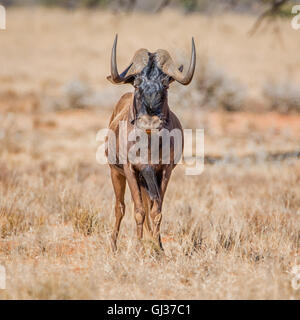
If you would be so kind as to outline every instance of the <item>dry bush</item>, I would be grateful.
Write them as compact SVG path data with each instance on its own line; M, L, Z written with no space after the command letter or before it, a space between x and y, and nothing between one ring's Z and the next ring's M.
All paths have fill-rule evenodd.
M77 207L72 210L72 211L67 213L70 217L74 230L81 233L85 236L88 236L93 234L94 233L98 234L104 231L105 229L105 221L102 216L102 220L101 218L101 214L100 216L99 211L92 207L93 208L83 208Z
M44 110L51 111L59 111L71 109L87 109L110 108L116 101L115 96L118 91L120 92L120 95L126 91L128 91L128 88L119 88L117 89L112 86L108 86L99 90L92 89L86 81L77 79L74 79L62 86L60 94L52 95L45 93L41 99L41 103Z
M247 93L245 87L232 77L231 77L214 62L210 59L202 57L197 60L200 60L199 65L196 69L193 82L187 87L176 84L176 89L170 91L170 100L172 105L189 108L192 106L201 107L202 110L206 110L215 111L219 110L232 111L239 111L244 110Z
M74 80L69 83L63 88L65 97L66 97L67 103L67 107L72 108L82 108L85 106L84 105L83 101L86 96L90 94L90 90L86 84L79 80Z
M28 213L23 210L18 210L14 208L6 208L0 207L0 238L5 238L14 235L18 235L22 233L28 232L34 228L38 228L46 224L46 217L42 215L38 215L34 213Z
M237 111L242 110L246 94L245 88L239 83L231 77L223 70L210 60L207 60L204 64L203 62L197 72L196 84L196 88L202 96L202 106L205 106L212 110L216 110L220 108L229 111Z
M288 81L281 81L279 82L271 82L265 85L264 92L265 97L267 98L270 104L270 110L277 111L282 113L295 112L300 112L300 91L299 87Z
M31 231L34 229L38 229L47 223L47 217L45 216L43 211L36 212L37 207L35 207L33 203L40 200L40 198L34 194L26 192L26 188L24 184L22 185L20 177L22 173L8 168L5 164L1 163L0 168L0 196L1 200L0 205L0 238L6 238L13 235L17 235Z
M82 109L88 107L87 102L86 104L87 99L91 96L92 92L88 85L84 82L78 79L74 79L63 86L60 91L60 95L52 96L46 93L44 95L42 99L42 103L45 110L52 111L57 111L70 109L74 108L75 109Z
M14 124L15 118L14 113L7 113L5 114L0 114L0 121L1 125L0 130L0 154L4 152L17 153L21 151L22 150L22 146L20 142L21 135L15 123Z

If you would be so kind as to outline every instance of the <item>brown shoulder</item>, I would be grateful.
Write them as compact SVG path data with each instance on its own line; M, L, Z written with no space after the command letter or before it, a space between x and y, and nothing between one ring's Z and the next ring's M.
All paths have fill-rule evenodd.
M133 97L133 93L125 93L120 99L117 104L114 110L114 113L115 115L121 112L125 109L129 107Z
M133 93L125 93L120 99L115 107L112 115L110 120L110 124L117 118L119 119L117 120L122 120L123 118L127 116L129 108L132 102L133 98Z

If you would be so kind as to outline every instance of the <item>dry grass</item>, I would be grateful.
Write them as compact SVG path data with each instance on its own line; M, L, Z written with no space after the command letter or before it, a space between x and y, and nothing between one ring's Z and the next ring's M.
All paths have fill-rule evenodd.
M113 225L112 191L107 185L108 176L91 163L87 167L88 177L80 179L80 169L75 166L68 170L50 169L43 171L35 166L24 167L19 171L17 182L12 169L2 166L7 176L1 183L1 207L10 207L10 211L1 210L1 238L0 245L1 263L6 266L8 275L8 289L1 292L2 298L67 299L76 298L109 299L124 298L132 299L141 298L181 298L188 299L235 298L282 299L299 298L299 292L291 287L291 271L296 262L295 256L299 251L299 209L300 205L299 188L300 175L299 161L288 166L264 164L250 167L208 167L201 177L193 178L184 176L183 170L179 168L174 176L166 198L162 231L166 256L137 256L134 247L135 227L127 196L127 216L123 222L118 255L114 256L110 251L108 238ZM27 207L34 212L33 216L27 214ZM29 174L31 184L27 184ZM17 215L22 214L22 219Z
M270 100L271 104L271 108L278 111L282 113L295 112L300 112L300 92L299 87L293 84L288 81L282 81L278 83L268 83L265 87L265 96Z
M204 52L246 86L252 97L259 96L260 88L268 77L279 78L300 62L296 49L295 32L290 30L287 23L282 23L285 51L281 49L273 35L268 33L245 39L245 35L253 20L247 17L206 18L196 15L184 17L175 12L166 12L158 16L154 25L152 16L140 15L116 17L109 13L80 11L72 14L61 11L36 9L32 12L24 9L8 11L8 30L0 34L1 47L0 59L5 62L0 71L0 262L7 269L7 290L0 290L0 298L7 299L207 299L300 299L300 291L292 288L292 268L299 263L300 237L300 162L296 159L278 163L206 166L204 174L197 177L185 176L183 165L176 169L170 183L163 209L162 237L166 256L153 255L139 256L135 250L135 227L128 189L126 195L127 212L121 227L119 251L115 256L111 253L108 240L113 226L113 195L108 168L97 164L95 158L97 147L95 139L98 130L107 126L112 104L124 88L111 89L105 81L111 44L115 31L120 33L120 65L125 66L135 49L141 46L152 48L162 47L170 50L179 60L188 53L191 33L195 35L199 52ZM299 115L290 115L216 112L212 113L200 113L197 104L182 107L179 98L181 94L194 94L194 86L183 90L175 85L169 96L185 127L205 127L205 153L222 155L269 151L296 150L300 142ZM57 110L48 107L47 100L59 98L69 82L79 77L103 98L98 109ZM298 81L299 73L294 72L294 79ZM142 22L138 33L135 26ZM23 32L25 20L28 31ZM183 47L177 48L179 38Z

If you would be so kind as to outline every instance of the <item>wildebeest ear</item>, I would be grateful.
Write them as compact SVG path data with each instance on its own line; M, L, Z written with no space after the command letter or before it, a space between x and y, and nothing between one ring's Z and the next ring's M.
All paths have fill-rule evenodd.
M122 82L120 83L116 83L113 81L111 76L107 76L107 77L106 79L112 83L115 84L126 84L128 83L133 85L134 79L134 77L132 76L129 77Z
M183 65L179 65L181 66L177 69L181 72L183 71ZM169 82L169 84L173 82L175 80L171 77L168 79L170 79Z
M133 81L133 83L132 83L135 88L136 88L141 85L142 81L142 79L138 77L136 77Z
M128 76L124 82L124 84L130 84L134 86L135 76L129 76L129 78Z

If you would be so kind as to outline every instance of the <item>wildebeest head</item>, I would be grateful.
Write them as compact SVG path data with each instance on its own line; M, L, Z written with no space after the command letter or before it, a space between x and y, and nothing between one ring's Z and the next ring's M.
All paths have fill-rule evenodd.
M136 52L129 67L120 74L118 72L116 60L116 55L117 35L112 49L111 62L111 74L107 79L113 83L120 84L129 83L133 85L135 89L134 96L132 123L135 123L139 128L147 130L156 129L160 129L167 120L165 112L167 108L167 91L169 84L175 80L184 85L189 84L192 80L195 68L196 56L194 41L192 38L192 52L189 69L185 75L182 72L184 66L176 67L172 59L167 51L160 49L152 53L145 49L141 49Z

